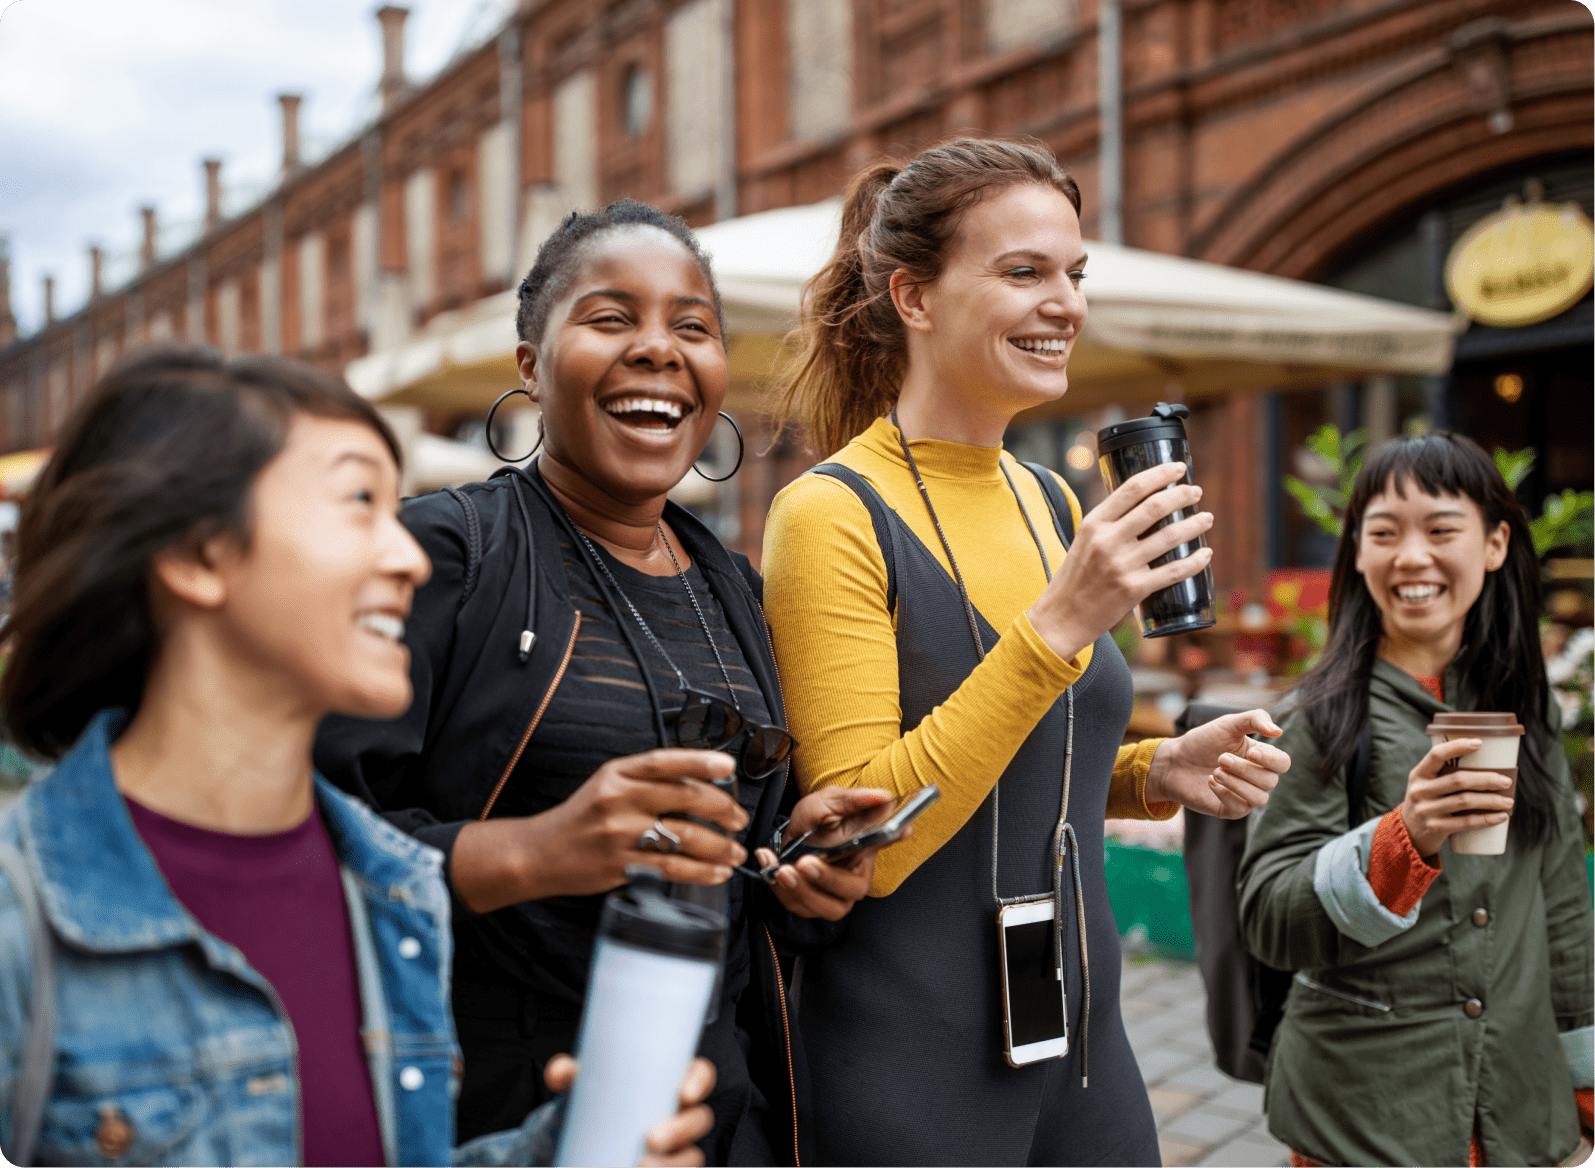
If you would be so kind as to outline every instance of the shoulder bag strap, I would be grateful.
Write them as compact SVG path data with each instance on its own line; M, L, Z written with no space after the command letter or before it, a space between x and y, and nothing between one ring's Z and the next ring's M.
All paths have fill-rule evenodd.
M1066 496L1052 472L1037 463L1023 462L1022 465L1034 475L1040 485L1065 550L1069 548L1075 533L1073 513Z
M32 955L33 981L29 1022L10 1101L12 1114L12 1146L5 1151L15 1165L32 1165L45 1107L53 1088L56 1038L55 937L40 908L37 890L21 851L9 844L0 844L0 864L16 893L20 913L28 933Z
M897 593L895 547L887 506L873 487L861 476L847 467L834 463L815 466L811 472L834 478L850 488L868 510L887 573L887 612L895 612Z
M1347 788L1349 829L1355 829L1365 819L1367 791L1371 764L1371 725L1365 725L1359 738L1348 768Z

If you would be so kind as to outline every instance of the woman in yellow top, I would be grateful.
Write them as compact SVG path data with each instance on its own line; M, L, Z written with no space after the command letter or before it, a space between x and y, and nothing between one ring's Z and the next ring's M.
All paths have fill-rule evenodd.
M783 490L770 513L765 545L766 599L804 790L829 785L885 787L902 794L934 782L944 795L918 822L913 838L879 854L870 898L857 906L846 938L806 966L799 1019L812 1068L820 1161L835 1164L960 1164L1158 1163L1151 1109L1118 1013L1119 946L1103 875L1103 816L1166 818L1180 805L1234 818L1263 803L1289 759L1246 734L1280 732L1262 710L1218 720L1183 737L1119 748L1133 699L1127 666L1107 632L1142 598L1207 566L1207 550L1153 569L1148 562L1207 530L1213 517L1199 512L1141 540L1156 521L1200 500L1179 466L1154 468L1131 479L1086 518L1058 477L1002 454L1002 437L1014 414L1066 392L1068 356L1086 318L1078 187L1042 148L995 140L958 140L927 150L905 166L879 164L858 177L846 199L837 254L807 289L805 357L782 402L831 461ZM1016 1066L1006 1039L996 920L1000 903L1051 902L1045 977L1063 982L1068 1055Z

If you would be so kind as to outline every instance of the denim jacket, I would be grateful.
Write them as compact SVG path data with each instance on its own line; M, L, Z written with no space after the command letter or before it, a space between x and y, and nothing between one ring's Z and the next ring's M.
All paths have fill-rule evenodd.
M235 947L205 931L172 895L114 785L107 748L126 725L127 714L109 709L98 714L57 768L28 787L18 805L0 819L0 839L22 850L46 920L58 939L56 969L57 1022L55 1077L35 1152L38 1162L61 1164L291 1164L303 1161L294 1030L274 990ZM362 1028L385 1159L390 1164L501 1163L547 1153L549 1108L533 1115L521 1129L485 1137L453 1150L452 1100L458 1089L458 1058L448 997L451 945L448 901L437 852L393 828L317 776L315 793L341 867L353 935ZM0 1147L11 1145L13 1083L28 1028L33 979L29 939L13 887L0 879Z

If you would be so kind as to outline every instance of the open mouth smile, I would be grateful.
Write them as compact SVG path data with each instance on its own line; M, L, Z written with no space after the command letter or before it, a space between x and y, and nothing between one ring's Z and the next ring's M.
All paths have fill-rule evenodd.
M1438 598L1445 590L1443 585L1435 583L1409 583L1392 586L1391 591L1402 604L1422 605Z
M1073 338L1052 337L1042 338L1009 338L1009 344L1033 357L1050 364L1058 364L1066 361L1069 355L1069 347Z
M362 630L391 642L401 642L404 634L405 624L403 618L390 612L372 611L357 615L356 624Z
M626 426L640 430L663 434L672 431L695 410L680 403L661 398L638 395L618 398L601 404L601 408Z

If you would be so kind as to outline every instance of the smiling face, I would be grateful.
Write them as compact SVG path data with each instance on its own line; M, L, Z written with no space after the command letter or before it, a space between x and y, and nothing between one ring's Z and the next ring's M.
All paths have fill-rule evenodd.
M576 473L583 481L623 503L638 504L663 495L686 475L709 439L726 392L729 371L709 281L691 254L667 233L651 227L628 227L604 232L586 244L568 291L551 309L540 347L524 342L516 349L522 375L542 407L546 456Z
M1355 565L1382 616L1385 638L1410 645L1447 646L1453 654L1461 639L1466 616L1482 592L1486 573L1502 567L1508 550L1509 530L1506 522L1487 532L1482 510L1470 497L1453 495L1431 496L1411 481L1404 484L1404 497L1391 482L1369 500L1360 524Z
M980 201L966 213L944 259L942 274L915 297L898 283L898 304L910 333L911 359L928 358L939 383L985 398L992 407L1008 413L1062 397L1068 388L1067 364L1088 312L1080 285L1086 260L1077 211L1062 193L1048 186L1027 184L1008 187Z
M231 548L216 557L217 604L212 613L225 642L250 667L273 677L311 709L385 720L402 714L410 703L409 650L400 642L414 592L431 574L428 558L399 520L399 473L386 444L369 426L356 421L295 414L282 449L262 470L253 484L249 542L243 549L231 535L211 542Z

